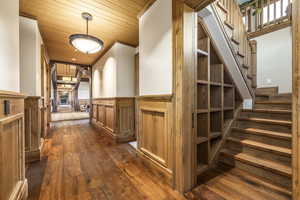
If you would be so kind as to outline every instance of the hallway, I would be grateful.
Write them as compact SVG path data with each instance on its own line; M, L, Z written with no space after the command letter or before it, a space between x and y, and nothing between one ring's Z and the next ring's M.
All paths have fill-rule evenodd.
M52 113L51 116L51 121L54 122L64 121L77 120L81 120L88 119L89 117L89 113L87 112L69 112L65 113Z
M74 121L55 123L49 134L49 138L45 140L43 155L41 162L32 163L26 173L29 184L29 200L58 200L62 199L69 200L82 199L86 200L91 199L99 199L103 200L110 199L116 200L137 199L153 199L157 200L162 199L183 199L180 195L163 182L158 174L152 174L140 161L136 155L133 148L127 144L115 144L110 138L103 134L97 133L89 124L88 120Z

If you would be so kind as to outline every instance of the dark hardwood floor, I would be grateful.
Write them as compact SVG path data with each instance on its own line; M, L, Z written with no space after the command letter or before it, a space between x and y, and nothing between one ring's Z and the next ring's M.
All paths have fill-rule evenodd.
M146 168L136 154L134 149L127 144L116 144L107 136L98 132L89 125L88 121L74 121L72 122L66 122L54 123L49 137L45 142L42 161L31 164L27 171L27 176L29 183L29 200L82 200L97 199L102 200L153 199L157 200L162 199L167 200L184 198L161 180L158 174L154 174Z
M69 121L53 123L48 139L45 140L42 160L29 165L26 173L29 183L29 200L129 200L184 200L185 198L161 180L160 174L150 171L136 154L134 149L128 144L116 144L107 136L92 128L87 120ZM203 186L192 199L203 200L221 200L224 198L213 192L208 187Z

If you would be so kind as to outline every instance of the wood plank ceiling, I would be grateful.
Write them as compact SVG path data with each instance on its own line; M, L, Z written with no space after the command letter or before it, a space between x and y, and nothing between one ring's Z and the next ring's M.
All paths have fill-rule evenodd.
M50 59L55 60L84 64L91 64L109 48L116 41L122 42L134 46L138 46L138 21L137 16L146 4L148 0L20 0L20 11L21 15L30 16L36 18L38 21L41 34L48 51ZM78 33L85 33L86 27L86 23L81 17L81 12L88 12L92 14L94 18L89 24L89 34L98 37L104 41L105 49L96 54L88 55L76 51L69 43L68 39L71 34Z
M60 64L61 63L57 64L57 69L56 67L57 72L57 76L71 77L75 77L76 75L76 66L72 65Z

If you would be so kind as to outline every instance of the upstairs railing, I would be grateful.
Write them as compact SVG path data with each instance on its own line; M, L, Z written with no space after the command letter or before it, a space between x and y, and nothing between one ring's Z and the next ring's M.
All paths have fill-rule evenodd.
M231 48L244 79L250 91L253 96L253 88L256 87L256 54L252 54L254 49L251 44L248 38L248 35L246 27L244 24L243 17L239 6L235 0L218 0L213 6L216 13L219 17L219 20L222 21L224 29L228 39L228 43ZM231 28L230 34L229 32L227 27Z
M243 14L243 19L246 29L249 34L249 37L253 37L279 29L284 27L290 25L291 19L291 12L292 0L253 0L240 5L242 16Z

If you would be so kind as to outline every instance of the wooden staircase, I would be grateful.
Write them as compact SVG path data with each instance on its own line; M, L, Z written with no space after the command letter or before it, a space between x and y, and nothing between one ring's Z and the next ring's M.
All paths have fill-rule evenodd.
M258 200L269 199L284 200L291 199L292 176L291 161L291 141L292 143L291 129L292 123L291 118L292 114L291 109L291 94L278 94L278 88L262 88L256 89L256 43L248 40L246 28L243 23L242 16L238 5L235 0L220 0L212 4L213 13L216 18L230 49L235 61L252 96L254 101L253 109L242 109L230 116L235 120L228 126L228 131L224 131L224 133L219 144L214 153L214 157L210 159L209 166L216 164L214 168L208 167L197 174L197 187L185 195L189 199L203 199L200 191L203 186L216 193L225 199L253 199ZM199 152L198 160L205 161L207 157L204 150L198 148L196 152ZM202 121L198 127L204 127ZM209 125L215 127L214 122Z
M187 199L202 199L203 187L213 192L225 199L244 199L267 200L271 199L282 200L286 200L291 199L292 176L291 159L291 142L292 137L291 132L291 119L292 115L291 108L291 94L278 95L278 91L270 92L271 89L264 89L256 89L257 100L255 102L253 109L241 109L236 119L231 127L231 131L225 139L225 142L216 161L216 166L198 177L198 186L186 194Z
M215 14L224 33L224 35L235 59L241 73L246 83L248 88L254 97L254 90L256 87L256 41L250 41L247 36L247 32L242 19L243 15L241 13L238 5L235 0L220 0L213 4L212 3L212 8Z
M288 95L278 95L262 94L264 95L257 95L265 99L262 99L256 101L253 109L250 110L246 109L241 110L239 116L233 126L230 134L226 141L224 147L221 151L218 162L247 172L251 175L266 180L276 188L281 188L281 191L285 191L285 195L290 197L292 184L291 153L291 127L292 123L291 118L291 97Z

